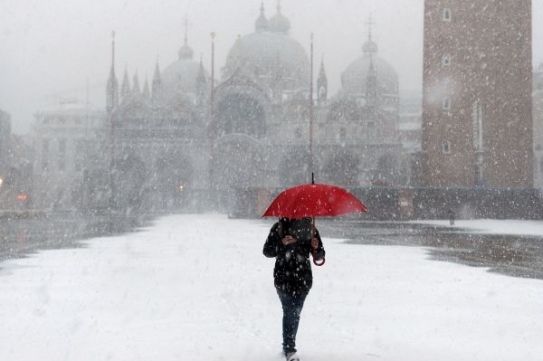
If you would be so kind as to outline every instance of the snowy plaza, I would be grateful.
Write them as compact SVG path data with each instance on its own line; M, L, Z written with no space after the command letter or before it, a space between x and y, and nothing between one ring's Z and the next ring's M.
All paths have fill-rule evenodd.
M1 360L74 360L85 361L108 360L199 360L203 361L240 360L281 360L281 308L272 280L273 260L262 256L262 247L273 220L233 220L219 214L202 215L173 215L158 219L152 225L124 235L84 240L81 247L43 251L29 256L0 263L0 316ZM304 307L298 338L299 355L302 361L353 360L408 361L432 360L439 361L478 360L490 361L540 360L543 348L540 338L543 315L543 284L542 280L511 277L488 272L484 269L428 259L428 249L419 247L356 245L322 235L328 258L324 267L313 267L314 284ZM490 225L502 224L501 232L543 234L543 222L524 222L492 221Z

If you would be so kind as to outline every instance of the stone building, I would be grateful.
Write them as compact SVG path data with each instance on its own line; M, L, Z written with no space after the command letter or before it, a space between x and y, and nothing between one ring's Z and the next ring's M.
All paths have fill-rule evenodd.
M317 182L353 187L377 185L396 186L404 184L405 165L398 127L399 117L398 76L392 66L378 55L378 47L369 33L359 58L353 60L342 74L340 92L329 95L325 65L322 59L316 66L302 44L289 36L291 23L282 13L278 2L276 13L268 18L262 5L253 32L235 39L216 80L194 55L186 34L175 61L162 68L157 61L152 79L144 79L142 87L137 73L130 78L126 70L118 81L115 66L115 43L112 41L112 62L106 89L106 108L104 112L77 101L67 100L37 113L31 135L36 152L33 164L33 200L35 208L60 210L121 208L159 211L177 209L199 210L218 200L220 210L234 197L257 190L272 192L291 185L310 182L312 172Z
M8 180L10 176L9 147L9 142L11 135L11 128L10 115L4 111L0 110L0 202L2 202L0 209L6 209L7 198L9 198L8 191Z
M435 0L425 0L424 31L422 154L423 183L431 187L532 188L533 182L532 115L532 53L531 0L521 0L509 2L493 0L477 1Z
M316 181L350 187L373 185L400 185L402 181L403 154L398 132L399 110L398 75L389 63L378 56L378 47L371 37L371 30L360 57L352 62L343 72L341 90L334 96L328 95L328 81L322 60L317 71L303 45L289 36L291 23L282 13L279 3L275 14L267 19L263 4L252 33L237 38L227 55L221 76L211 87L212 78L201 62L195 61L186 36L176 61L161 70L157 62L151 87L146 80L141 90L137 74L130 83L126 71L120 86L117 80L113 61L107 88L108 132L112 140L118 202L144 203L159 209L197 207L208 194L223 205L232 196L258 189L273 190L311 181L311 173L315 174ZM311 84L312 73L316 84Z
M109 152L106 156L112 161L110 166L114 172L114 203L120 207L148 207L161 210L182 207L187 208L192 203L199 203L207 193L208 185L208 166L210 150L207 127L208 99L210 86L208 74L201 63L193 60L193 52L185 35L185 41L178 53L178 59L161 71L157 61L151 86L146 79L142 89L139 84L139 78L136 73L130 83L126 70L119 90L113 61L106 91L107 101L107 124L105 130Z
M85 182L95 182L98 177L106 177L103 170L107 163L103 153L104 143L104 111L93 107L74 99L64 99L53 105L36 113L30 135L35 149L35 155L33 165L33 190L32 195L33 207L44 210L72 211L78 209L84 209L91 203L86 192ZM102 189L102 195L96 190L92 197L102 197L101 203L105 206L108 200L107 189Z
M543 64L541 64L534 70L533 79L533 136L534 158L534 187L541 192L543 191Z
M4 111L0 110L0 178L5 178L5 175L9 167L8 162L9 141L11 134L11 124L10 115Z

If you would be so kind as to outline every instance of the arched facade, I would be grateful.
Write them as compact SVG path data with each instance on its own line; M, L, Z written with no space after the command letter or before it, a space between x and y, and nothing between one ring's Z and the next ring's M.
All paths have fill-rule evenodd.
M313 172L317 182L327 182L349 187L373 185L377 181L392 185L399 184L398 169L401 162L401 146L397 135L398 111L398 81L396 72L388 63L377 56L377 44L370 39L363 47L363 56L347 67L342 75L342 90L329 100L325 70L322 62L316 83L315 103L310 106L310 60L304 46L289 36L291 22L282 14L279 6L275 15L268 19L262 6L253 33L238 37L228 53L221 78L213 89L211 98L209 76L203 65L192 60L193 53L186 40L178 55L178 59L160 72L157 64L150 92L146 83L141 91L136 76L132 84L122 85L119 103L112 113L118 116L116 134L120 157L124 152L135 152L151 172L144 186L158 193L156 206L164 206L167 197L174 198L182 183L184 191L199 189L201 195L208 189L221 202L228 198L227 194L244 194L254 189L279 189L310 181Z

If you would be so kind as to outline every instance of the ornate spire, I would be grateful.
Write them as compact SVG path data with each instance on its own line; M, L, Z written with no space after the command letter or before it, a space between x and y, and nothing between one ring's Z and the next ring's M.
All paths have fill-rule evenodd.
M141 95L141 90L140 88L138 75L136 71L133 77L133 83L132 94L137 96Z
M121 96L123 99L129 95L130 93L130 86L129 82L128 73L126 67L125 68L122 84L121 87Z
M200 62L199 67L198 74L196 79L197 83L201 84L205 84L206 82L205 70L204 70L202 54L200 57Z
M115 73L115 33L113 30L112 35L112 60L109 78L108 79L106 93L106 109L109 113L116 107L118 106L118 84L117 79Z
M193 57L193 51L188 45L188 22L187 15L185 15L184 24L185 33L184 38L184 44L180 49L178 53L179 59L182 60L191 60Z
M159 68L159 64L158 57L157 58L154 73L152 81L152 95L153 99L157 99L160 95L162 92L162 82Z
M281 5L280 0L277 0L277 13L273 17L269 19L268 24L269 31L276 32L287 34L289 32L290 28L291 27L290 22L281 12Z
M378 50L378 46L377 45L372 39L372 26L374 23L371 14L366 22L368 26L368 39L366 43L364 44L362 48L365 55L372 54L376 54Z
M202 106L200 105L204 105L206 96L207 90L208 89L206 76L203 64L203 59L201 54L200 59L200 63L198 73L196 80L197 92L197 105Z
M321 59L321 64L317 81L317 97L319 105L326 101L327 99L327 78L324 66L323 55Z
M366 101L368 106L373 107L377 106L378 100L378 93L377 74L373 62L373 56L370 52L370 62L367 76L366 81Z
M184 45L186 46L188 43L188 19L187 14L185 14L184 25L185 34L184 35Z
M264 11L264 4L265 3L261 2L260 13L260 17L256 20L255 25L255 31L258 32L266 31L268 28L268 21L265 16Z

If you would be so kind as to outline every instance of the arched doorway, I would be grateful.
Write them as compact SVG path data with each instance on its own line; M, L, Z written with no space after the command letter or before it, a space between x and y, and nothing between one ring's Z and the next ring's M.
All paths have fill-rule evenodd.
M212 191L216 193L212 197L217 200L217 205L219 210L228 210L229 206L238 195L249 192L262 185L262 176L260 166L262 162L260 143L255 139L246 135L239 134L235 134L220 138L215 145L211 167L211 181ZM255 205L247 204L246 207L252 207Z
M155 178L154 187L155 199L154 203L159 209L164 210L180 209L186 207L185 201L190 198L189 195L192 190L194 169L192 163L187 157L175 153L162 156L157 159L155 165Z
M141 209L144 202L144 186L147 180L147 168L144 162L137 156L133 154L128 154L115 162L115 167L113 196L115 206L128 210L129 209Z

